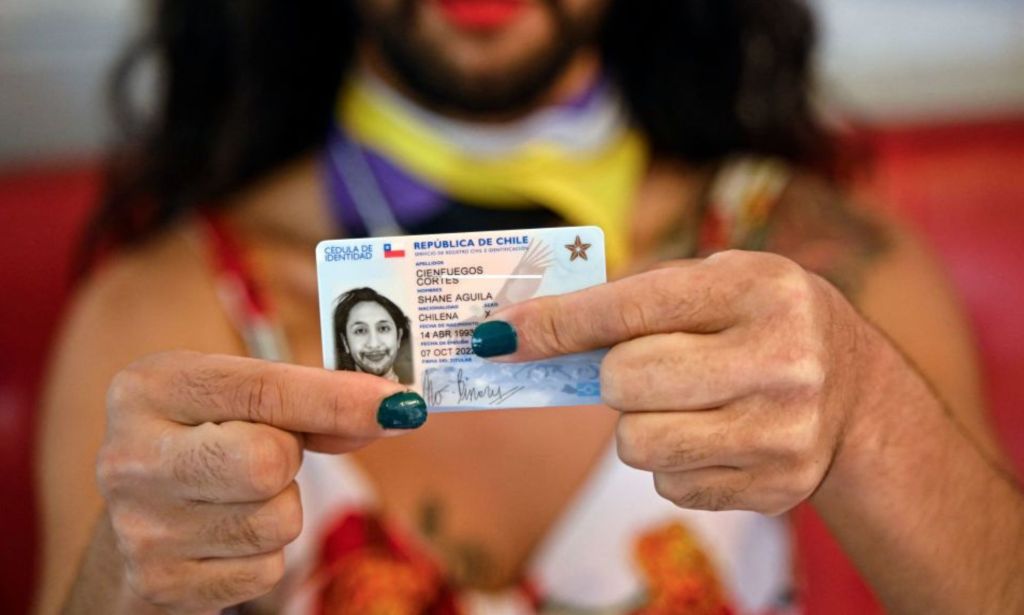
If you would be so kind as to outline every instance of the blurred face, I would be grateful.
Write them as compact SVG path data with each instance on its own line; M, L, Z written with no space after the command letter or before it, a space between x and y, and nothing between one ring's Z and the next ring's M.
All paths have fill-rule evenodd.
M364 45L392 76L424 102L441 110L467 114L517 113L526 110L549 90L580 50L592 42L608 0L356 0L356 6L364 25Z
M401 334L393 319L384 307L375 302L366 301L355 304L349 314L345 330L345 340L349 351L357 367L361 371L381 376L389 373L396 359L401 340Z

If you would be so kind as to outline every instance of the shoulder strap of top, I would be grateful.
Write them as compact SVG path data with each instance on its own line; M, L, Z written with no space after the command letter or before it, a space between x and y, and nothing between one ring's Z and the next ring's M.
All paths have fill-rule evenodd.
M745 157L727 160L716 173L708 190L704 213L700 223L697 251L699 255L705 255L718 251L733 248L755 250L762 249L770 216L792 176L792 170L788 164L778 159L770 158Z
M198 235L212 264L218 297L229 319L243 340L249 356L272 361L287 361L289 357L286 339L275 318L270 304L256 282L244 257L243 252L225 221L214 214L206 212L197 217Z

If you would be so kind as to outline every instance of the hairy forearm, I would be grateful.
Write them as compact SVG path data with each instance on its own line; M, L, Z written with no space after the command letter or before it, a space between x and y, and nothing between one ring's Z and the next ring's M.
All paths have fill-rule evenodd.
M871 358L871 366L863 380L865 396L857 402L861 410L852 418L830 472L812 500L850 556L888 607L898 613L1024 613L1024 497L1012 479L986 460L948 414L928 386L879 333L867 332L861 354Z
M67 600L61 611L62 615L84 615L97 613L155 615L164 611L146 604L133 594L127 584L123 559L116 548L114 533L105 510L97 522L93 536Z

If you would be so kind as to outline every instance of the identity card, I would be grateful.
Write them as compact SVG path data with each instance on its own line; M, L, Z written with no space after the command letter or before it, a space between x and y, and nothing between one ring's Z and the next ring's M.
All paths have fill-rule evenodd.
M329 369L363 371L398 381L422 395L431 411L445 411L582 405L600 403L599 368L603 350L527 363L494 363L475 356L470 345L474 327L499 308L535 297L567 293L606 282L604 234L599 227L560 227L554 228L323 241L316 247L324 364Z

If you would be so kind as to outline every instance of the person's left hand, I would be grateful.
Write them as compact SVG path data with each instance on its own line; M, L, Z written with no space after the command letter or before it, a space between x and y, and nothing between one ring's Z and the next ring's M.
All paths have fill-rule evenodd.
M872 384L868 366L882 338L830 284L781 256L759 253L725 252L701 261L686 261L571 294L536 299L503 309L476 330L473 346L481 356L504 354L501 361L523 361L608 347L612 347L601 366L601 391L605 403L622 413L617 426L618 454L627 465L653 472L656 492L682 507L707 510L742 509L778 515L807 498L820 486L839 450L848 424L857 414Z

